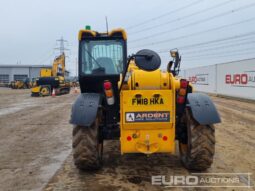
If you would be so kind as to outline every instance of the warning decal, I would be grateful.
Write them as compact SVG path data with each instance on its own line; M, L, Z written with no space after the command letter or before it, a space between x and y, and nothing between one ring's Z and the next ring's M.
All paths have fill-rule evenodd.
M170 122L170 112L168 111L149 111L147 112L126 112L125 115L126 122Z

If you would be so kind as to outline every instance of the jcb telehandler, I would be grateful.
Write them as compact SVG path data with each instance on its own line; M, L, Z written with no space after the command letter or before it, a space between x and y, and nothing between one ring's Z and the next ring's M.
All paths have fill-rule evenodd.
M120 141L121 154L134 153L143 153L147 155L155 153L175 153L175 141L178 141L181 161L187 169L200 170L204 170L210 167L212 163L215 149L215 130L213 124L220 122L220 118L214 105L207 95L199 93L193 93L193 89L187 80L177 78L180 62L180 58L177 51L171 51L171 54L174 59L169 64L166 72L159 70L161 60L157 53L147 49L141 50L127 58L127 37L125 31L121 29L117 29L106 33L101 33L91 30L80 30L78 37L79 39L79 80L81 93L73 105L70 122L74 125L73 132L73 154L75 166L80 169L98 169L102 166L103 144L104 140L116 139Z

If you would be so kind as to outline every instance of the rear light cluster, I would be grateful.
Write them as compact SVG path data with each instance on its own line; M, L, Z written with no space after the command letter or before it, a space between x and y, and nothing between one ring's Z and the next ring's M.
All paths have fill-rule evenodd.
M125 138L127 138L127 141L132 141L132 137L129 135ZM168 137L167 136L163 136L162 139L163 141L167 141L168 139Z
M109 81L105 81L103 85L104 85L104 89L107 103L109 105L113 105L114 103L114 96L112 87L112 83Z
M188 81L184 79L181 79L180 82L180 88L178 92L177 98L177 102L178 104L182 104L185 103L186 96L187 92L188 85Z
M162 140L163 138L163 141L167 141L168 139L168 137L167 136L163 136Z
M127 141L131 141L132 139L132 137L131 136L127 136Z

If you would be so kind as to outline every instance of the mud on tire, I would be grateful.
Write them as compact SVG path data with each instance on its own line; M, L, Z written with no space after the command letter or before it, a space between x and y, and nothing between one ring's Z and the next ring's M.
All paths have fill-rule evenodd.
M73 153L74 163L78 169L85 170L96 170L100 168L101 168L102 164L103 143L99 143L98 139L99 133L98 124L98 120L96 120L93 125L89 127L75 126L73 129Z
M186 110L186 117L185 115L187 126L187 144L182 144L184 143L179 142L179 148L182 162L187 169L192 170L204 171L210 167L213 161L213 157L215 152L215 129L213 125L203 125L199 124L194 120L190 111Z

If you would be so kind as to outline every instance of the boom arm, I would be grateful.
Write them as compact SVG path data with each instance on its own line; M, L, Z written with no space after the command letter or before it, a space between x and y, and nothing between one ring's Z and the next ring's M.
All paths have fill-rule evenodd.
M63 52L63 54L56 58L53 63L52 70L52 76L54 76L54 77L59 75L60 74L62 76L66 75L65 74L65 55ZM61 72L59 72L59 64L61 67Z

